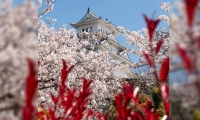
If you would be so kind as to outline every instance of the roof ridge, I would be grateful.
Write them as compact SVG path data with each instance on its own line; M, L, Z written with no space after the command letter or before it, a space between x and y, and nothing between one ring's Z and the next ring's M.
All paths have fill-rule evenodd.
M90 11L89 10L89 14L90 14L94 17L99 18L99 16L98 16Z

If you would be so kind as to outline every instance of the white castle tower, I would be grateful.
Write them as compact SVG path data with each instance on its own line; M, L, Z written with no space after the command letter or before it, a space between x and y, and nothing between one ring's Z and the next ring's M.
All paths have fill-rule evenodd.
M75 23L70 23L71 25L72 26L77 29L78 32L86 32L84 33L91 32L99 32L106 35L105 39L103 39L99 40L98 44L95 44L95 51L99 53L103 51L115 51L116 54L113 54L108 57L109 61L113 63L114 64L127 64L131 65L132 63L129 58L127 53L127 49L119 44L115 36L122 34L117 30L115 25L107 20L108 19L104 20L102 18L97 16L91 12L90 13L90 8L88 8L87 12L85 15L79 22ZM137 78L137 76L128 68L122 70L116 71L116 74L119 74L123 76L123 77L132 78Z

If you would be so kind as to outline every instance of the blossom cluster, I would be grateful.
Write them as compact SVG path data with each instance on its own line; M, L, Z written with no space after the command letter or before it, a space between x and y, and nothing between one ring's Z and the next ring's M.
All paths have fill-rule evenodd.
M200 68L199 50L200 42L200 34L199 29L200 31L199 17L198 15L200 11L200 2L197 0L185 0L182 2L177 0L174 4L174 9L178 11L178 13L176 12L170 14L170 41L171 39L170 46L170 51L171 55L170 59L171 63L174 63L170 66L171 72L171 74L178 73L179 71L179 74L175 74L171 79L175 83L173 87L172 86L171 103L176 104L178 100L179 102L178 108L175 108L178 106L172 106L173 111L172 112L175 118L179 117L180 118L192 119L192 115L190 114L192 112L193 112L200 109L199 107L194 108L191 106L195 106L199 104L199 95L200 82L199 84L200 76L199 72ZM184 112L189 109L189 111L192 111L189 113L190 112ZM177 114L177 112L179 113L181 114ZM184 82L181 81L186 81Z

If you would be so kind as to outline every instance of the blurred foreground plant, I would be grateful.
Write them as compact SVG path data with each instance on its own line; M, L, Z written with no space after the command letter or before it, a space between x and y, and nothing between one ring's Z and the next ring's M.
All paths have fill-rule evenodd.
M200 55L200 51L199 53L200 47L200 21L199 17L200 9L200 0L184 0L182 1L175 1L174 5L176 9L174 13L171 13L170 18L171 16L170 23L170 41L171 39L170 47L171 55L170 62L171 60L170 69L171 74L174 74L170 79L173 84L173 87L171 87L171 94L170 101L172 105L171 112L171 118L169 118L173 120L180 119L185 120L192 119L196 119L193 115L197 115L195 110L200 110Z
M17 120L21 119L20 112L20 106L25 103L31 105L25 100L30 98L25 98L24 94L25 86L25 80L29 71L27 63L26 58L30 58L34 63L38 61L37 58L38 54L37 49L38 42L37 44L37 33L38 25L37 27L38 16L37 18L38 13L38 9L36 5L33 0L24 1L20 0L21 1L7 0L0 0L0 57L1 55L0 64L0 119L5 120L11 119L12 120ZM35 100L33 104L37 104L37 100Z

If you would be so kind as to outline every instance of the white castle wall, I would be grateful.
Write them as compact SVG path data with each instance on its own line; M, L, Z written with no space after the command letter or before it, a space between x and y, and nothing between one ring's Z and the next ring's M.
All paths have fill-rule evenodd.
M81 32L83 28L86 32L86 28L90 29L88 28L92 27L93 32L94 32L98 31L98 27L97 23L93 23L91 24L86 24L79 27L78 28L78 32Z
M107 30L107 33L112 33L111 29L107 27L100 23L98 23L98 30L102 30L101 29L103 30L101 32L105 31L105 34Z

